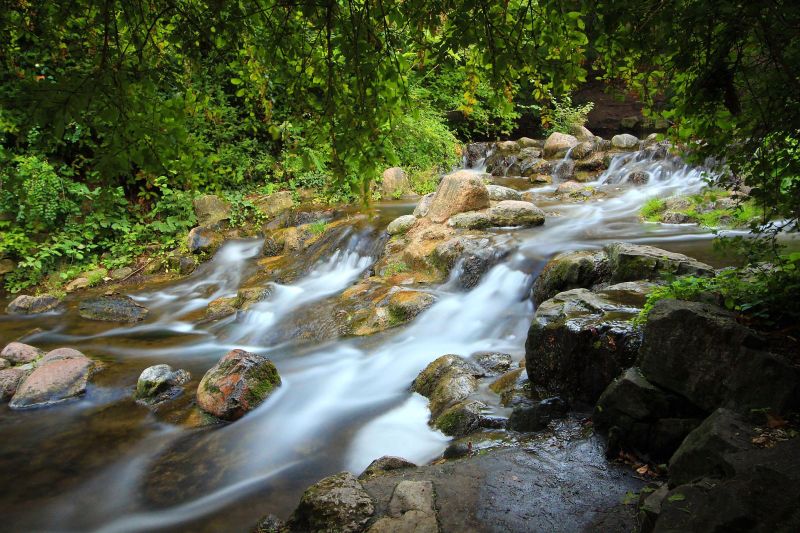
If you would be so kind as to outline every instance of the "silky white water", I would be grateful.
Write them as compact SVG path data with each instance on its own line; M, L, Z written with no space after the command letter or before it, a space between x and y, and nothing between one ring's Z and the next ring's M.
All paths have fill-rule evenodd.
M160 362L191 370L198 377L232 347L267 355L276 363L284 383L264 404L237 422L205 430L189 430L149 419L147 435L76 485L39 505L40 511L21 520L27 528L106 531L195 530L202 519L232 512L252 518L251 499L263 493L258 513L274 512L286 514L304 485L345 468L357 474L374 459L390 453L422 464L440 455L450 439L429 427L426 400L408 391L412 381L428 363L450 352L465 357L482 350L509 352L517 361L523 357L525 336L534 309L529 296L534 277L548 257L563 250L597 247L616 240L685 244L695 239L708 240L709 233L693 226L661 226L640 223L637 213L647 199L696 192L702 188L706 171L688 166L676 159L658 160L640 153L616 157L607 171L587 185L605 194L578 203L553 198L554 187L533 188L534 199L548 214L545 226L523 230L496 230L512 241L513 250L470 291L462 291L455 282L423 288L436 296L436 303L407 325L366 339L330 339L320 342L270 341L273 332L300 310L316 309L318 302L336 295L367 274L375 260L374 233L351 234L340 240L333 252L290 283L265 282L269 295L263 300L229 318L210 323L186 319L216 298L234 296L253 270L262 245L258 240L226 243L213 259L184 281L131 296L151 309L152 318L140 325L89 332L74 332L57 323L36 336L38 341L70 345L143 367ZM192 444L191 451L174 461L175 478L167 479L186 489L169 496L168 503L153 504L145 489L154 468L182 438ZM79 416L80 410L97 409L130 393L110 385L99 385L85 400L60 416ZM648 184L636 186L622 182L633 170L648 173ZM75 505L96 500L96 505Z

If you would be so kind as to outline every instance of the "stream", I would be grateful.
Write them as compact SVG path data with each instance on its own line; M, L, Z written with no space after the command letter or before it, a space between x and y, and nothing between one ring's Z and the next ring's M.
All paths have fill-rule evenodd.
M384 455L397 455L420 464L438 457L451 439L428 427L427 399L408 391L410 383L428 363L447 352L465 356L487 350L511 353L516 362L524 357L524 342L534 309L529 295L534 278L549 258L560 251L600 247L615 240L651 244L721 267L727 263L711 249L711 233L696 226L642 223L637 212L649 198L698 192L705 184L703 170L674 159L654 160L640 152L616 156L608 170L591 183L600 193L580 202L559 200L554 194L557 184L533 188L534 202L548 214L544 226L519 230L501 228L490 231L513 238L515 250L485 275L474 289L465 292L452 282L431 288L437 302L407 325L364 338L335 338L312 342L287 335L289 319L348 288L368 271L379 253L382 230L393 217L411 212L415 204L401 201L376 205L379 215L368 229L342 231L331 253L290 283L269 283L270 296L242 313L213 322L200 321L197 313L218 297L232 296L258 267L261 240L230 241L189 277L129 294L151 310L145 323L125 327L78 318L76 301L68 301L64 312L25 317L0 316L0 337L4 343L20 338L45 350L67 345L107 364L81 400L44 409L14 412L0 405L0 474L4 488L0 503L4 531L247 531L265 513L288 517L305 488L323 477L346 469L358 474L373 460ZM192 372L189 391L220 357L234 347L269 356L277 366L284 383L268 400L235 424L193 428L136 404L131 394L141 370L159 362ZM635 186L620 181L634 170L648 174L648 184ZM486 401L497 415L509 414L487 393ZM185 407L188 394L175 402Z

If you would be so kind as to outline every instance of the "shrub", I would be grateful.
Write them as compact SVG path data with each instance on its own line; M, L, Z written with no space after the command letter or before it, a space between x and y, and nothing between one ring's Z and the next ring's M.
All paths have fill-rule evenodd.
M552 99L552 109L544 113L542 119L548 134L555 132L565 133L569 134L576 128L584 126L587 120L588 115L592 110L595 105L591 102L579 106L573 105L571 96L565 96L560 100L556 98Z

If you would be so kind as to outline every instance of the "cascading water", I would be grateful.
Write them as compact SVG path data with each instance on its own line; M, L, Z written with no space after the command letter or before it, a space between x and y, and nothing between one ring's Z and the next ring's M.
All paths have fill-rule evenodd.
M317 302L340 293L368 270L375 259L373 235L349 234L334 243L332 251L292 283L268 283L269 297L232 317L214 323L192 322L188 317L216 298L233 296L254 269L261 241L228 242L215 257L184 282L133 296L153 311L152 319L142 325L78 335L65 335L61 324L38 335L37 342L67 344L95 353L115 355L119 365L129 364L127 384L147 365L162 361L191 371L198 377L229 349L238 347L269 356L277 365L284 384L266 402L234 424L194 432L147 418L136 444L119 449L103 467L91 471L59 496L39 503L36 512L21 513L17 529L55 529L121 531L216 529L200 519L225 514L225 525L252 523L254 512L286 514L304 487L324 476L345 469L358 473L372 460L383 455L399 455L416 462L426 462L441 453L449 439L429 427L426 400L408 390L413 379L429 362L448 352L468 357L479 350L503 351L520 360L533 306L529 298L533 275L548 257L563 250L599 246L614 240L637 240L645 231L647 240L709 238L696 227L658 227L639 223L637 213L647 198L698 192L704 183L704 170L690 167L676 159L661 160L645 152L616 156L609 169L589 185L606 195L583 203L564 202L553 196L553 187L531 189L535 201L549 214L545 226L512 232L518 249L484 275L476 288L466 292L452 281L431 289L437 302L405 327L362 339L335 339L314 343L272 342L268 331L281 328L284 321L300 310L316 309ZM85 400L59 411L32 413L44 425L77 421L88 409L102 410L128 392L91 394ZM11 454L24 454L26 442L36 442L34 436L15 426L7 440L21 447ZM646 173L648 182L639 186L625 183L632 171ZM151 335L154 329L171 334L167 344ZM152 495L148 488L153 484L175 488Z

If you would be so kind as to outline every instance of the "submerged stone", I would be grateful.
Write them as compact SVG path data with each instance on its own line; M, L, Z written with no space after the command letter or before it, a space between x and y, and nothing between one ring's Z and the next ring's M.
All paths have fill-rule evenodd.
M138 322L144 320L149 312L147 308L136 302L127 295L113 294L88 299L81 301L79 305L79 315L83 318L91 320L122 322Z

